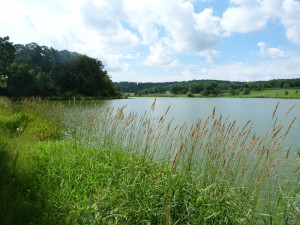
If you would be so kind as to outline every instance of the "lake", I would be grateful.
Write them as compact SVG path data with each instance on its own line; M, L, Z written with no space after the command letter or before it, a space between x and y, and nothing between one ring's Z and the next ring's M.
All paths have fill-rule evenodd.
M214 107L216 108L216 114L223 114L224 117L229 117L229 121L236 120L238 125L242 126L249 120L251 120L253 124L253 130L257 133L264 133L270 129L273 125L272 119L272 115L276 105L279 101L279 105L276 114L279 122L284 122L289 123L296 115L298 117L293 125L292 129L287 138L287 142L295 149L300 149L300 99L279 99L257 98L156 98L155 109L153 113L155 115L163 115L165 112L168 106L171 106L168 115L169 119L174 119L174 122L179 124L186 123L191 125L200 119L206 119L211 114ZM150 110L155 98L141 97L143 98L136 98L113 100L105 101L104 106L120 107L126 105L125 112L129 113L131 111L137 112L139 115L143 114L145 110ZM284 115L293 104L296 104L292 111L286 116Z
M156 98L155 111L150 110L155 98L148 97L140 97L138 98L121 99L100 101L99 110L104 107L112 107L117 108L126 105L124 110L125 114L129 114L131 112L135 112L140 116L147 110L149 116L159 116L164 115L166 110L170 106L166 119L170 120L174 119L173 124L182 124L186 123L188 127L193 125L199 120L204 120L210 115L215 107L216 109L216 116L223 115L223 118L229 117L228 122L236 120L239 127L243 127L248 120L251 120L252 124L252 132L259 134L264 134L273 127L274 121L272 118L273 111L279 101L279 105L275 116L278 120L277 124L284 123L288 126L295 116L298 116L290 132L285 141L285 144L290 145L293 152L294 152L300 149L300 99L279 99L257 98L166 98ZM83 104L81 112L84 115L86 111L91 109L87 105ZM292 105L295 105L288 115L284 115Z

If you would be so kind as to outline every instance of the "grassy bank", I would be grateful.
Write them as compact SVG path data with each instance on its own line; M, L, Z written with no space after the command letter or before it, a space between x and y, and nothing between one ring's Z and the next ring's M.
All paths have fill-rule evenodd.
M281 88L283 89L269 89L258 91L251 91L251 93L247 95L236 95L226 94L218 95L204 96L200 94L192 94L194 98L195 97L201 97L205 98L210 97L226 97L247 98L274 98L295 99L300 99L300 90L298 89L285 89ZM168 91L166 93L154 94L143 95L142 97L188 97L188 95L186 94L173 94ZM128 93L127 95L131 97L138 97L140 96L135 96L134 93Z
M113 113L114 109L103 109L100 113L97 106L84 114L73 114L72 119L84 117L90 126L79 130L80 125L63 127L59 121L62 114L71 113L62 106L50 106L43 102L12 103L3 97L0 101L0 191L0 220L5 224L295 224L299 223L299 163L299 155L290 153L287 147L279 145L293 124L293 119L285 126L276 123L273 129L263 136L251 135L251 124L247 123L244 128L237 128L234 123L215 116L215 110L207 120L198 123L189 130L183 125L174 127L171 123L164 124L164 115L158 118L151 118L151 110L155 110L155 102L149 112L140 117L133 113L126 115L122 108ZM282 166L291 166L288 180L279 179ZM63 140L63 131L69 129L67 140ZM273 116L275 121L276 109Z

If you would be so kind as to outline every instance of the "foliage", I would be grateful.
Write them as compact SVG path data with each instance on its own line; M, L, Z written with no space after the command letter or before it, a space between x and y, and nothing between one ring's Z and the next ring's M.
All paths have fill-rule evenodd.
M18 44L14 45L9 41L9 37L0 38L0 75L5 73L5 83L1 75L0 86L0 94L14 97L33 96L63 96L67 98L80 95L87 96L96 96L101 97L120 96L120 91L111 81L101 61L75 52L70 52L66 50L60 51L33 43L24 45Z
M6 75L0 75L0 89L6 89L7 88L7 84L8 76Z
M296 79L282 79L266 81L246 82L235 82L216 80L195 80L183 82L173 82L151 83L120 82L115 84L120 86L121 91L129 93L136 93L137 96L156 94L162 94L162 91L166 92L168 91L176 95L187 94L187 92L191 92L193 94L198 94L202 96L224 96L249 95L253 91L260 91L265 89L292 88L300 87L300 79L298 78Z

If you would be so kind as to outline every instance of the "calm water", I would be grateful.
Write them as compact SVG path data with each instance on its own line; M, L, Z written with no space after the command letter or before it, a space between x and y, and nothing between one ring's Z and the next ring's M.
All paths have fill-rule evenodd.
M206 119L211 113L215 106L217 115L221 114L225 117L229 116L229 121L237 120L238 125L242 126L249 120L251 120L253 124L253 131L257 133L264 133L270 129L273 125L272 118L273 111L279 100L279 106L276 115L279 122L284 122L288 124L296 115L298 117L286 141L294 151L300 149L300 100L286 99L275 99L233 98L156 98L155 110L152 115L163 115L170 104L171 107L168 113L168 119L174 119L174 123L186 123L190 125L201 119ZM146 110L150 111L154 98L129 98L131 99L112 100L104 101L103 106L111 106L116 108L126 105L125 112L129 113L131 111L137 112L139 114L143 114ZM284 115L289 108L295 104L297 104L287 116Z

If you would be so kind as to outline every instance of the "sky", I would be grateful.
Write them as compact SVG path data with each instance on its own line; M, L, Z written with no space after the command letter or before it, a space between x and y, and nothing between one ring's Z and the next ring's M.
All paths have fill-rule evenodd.
M16 44L26 44L32 42L62 50L75 51L101 60L113 81L154 82L198 80L205 79L240 81L252 81L278 79L300 78L300 0L294 0L8 0L0 0L0 37L9 36L11 41Z

